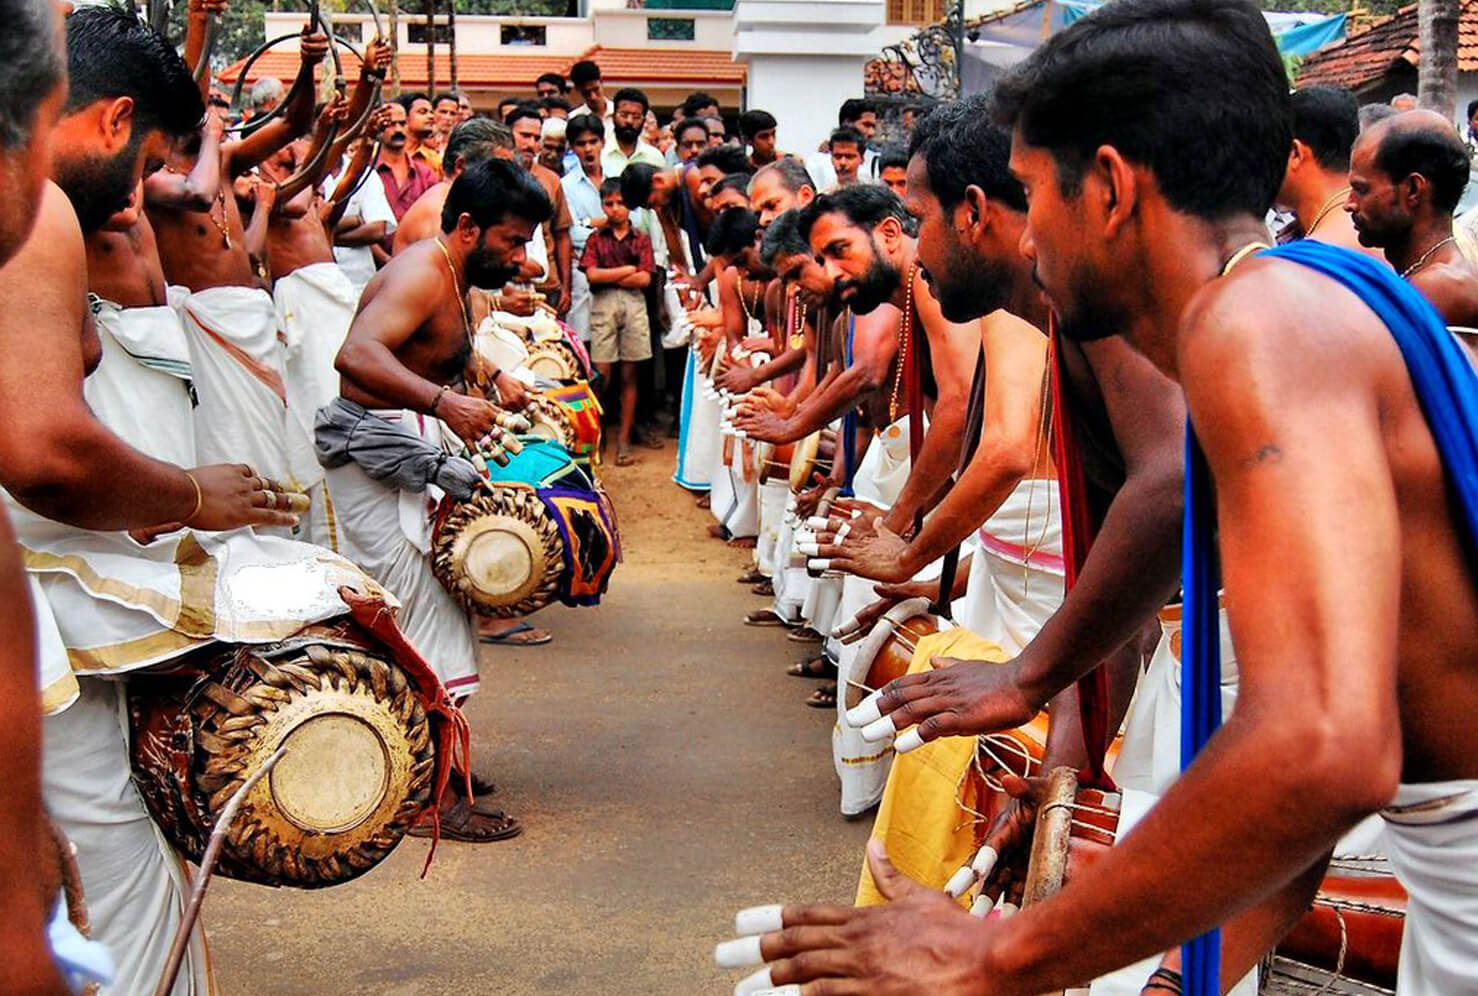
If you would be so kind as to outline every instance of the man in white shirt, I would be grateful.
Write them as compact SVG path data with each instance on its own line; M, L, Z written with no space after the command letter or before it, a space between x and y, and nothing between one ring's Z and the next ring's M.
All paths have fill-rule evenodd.
M872 141L877 129L877 107L871 100L852 98L843 102L838 113L838 128L851 128L859 132L868 143ZM810 155L805 160L806 168L817 184L817 190L834 189L838 184L838 178L832 164L829 147ZM876 182L876 162L877 154L873 149L864 147L861 165L857 172L857 181L867 183Z
M580 95L583 103L570 111L569 118L581 114L592 114L601 119L608 139L613 133L613 104L604 97L601 71L598 65L590 60L583 60L573 65L570 72L570 80L573 90Z
M336 262L355 288L356 293L361 293L388 254L383 248L395 231L397 223L378 173L366 177L349 199L342 219L335 232L333 249ZM336 178L325 184L327 190L333 190ZM377 250L382 259L376 258Z
M619 177L627 165L637 161L660 168L666 165L664 156L658 149L642 140L641 136L649 106L649 100L643 91L632 88L624 88L616 93L613 103L614 107L613 120L602 157L602 170L607 177Z
M580 257L592 232L605 224L599 189L605 175L602 164L605 141L605 126L597 115L585 113L572 116L566 123L566 138L570 149L578 158L579 166L564 176L561 181L572 220L570 234L574 258ZM571 273L571 307L565 319L584 342L589 340L589 329L591 297L588 281L577 267Z

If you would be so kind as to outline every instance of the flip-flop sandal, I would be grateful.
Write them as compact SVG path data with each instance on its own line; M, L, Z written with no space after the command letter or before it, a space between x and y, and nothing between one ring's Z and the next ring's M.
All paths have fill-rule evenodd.
M823 656L819 656L796 662L786 670L786 675L794 677L815 680L836 680L838 673L836 665Z
M767 580L756 585L751 589L754 594L765 597L773 597L775 593L772 581Z
M489 843L513 838L522 833L522 825L518 820L500 811L494 810L480 811L468 806L465 800L459 799L440 816L440 836L444 840L472 843ZM435 835L434 825L429 818L425 818L408 832L413 837L430 838Z
M837 688L835 684L820 687L809 697L805 700L805 704L810 707L820 709L835 709L837 704Z
M743 623L748 626L761 627L784 627L788 625L785 620L771 609L758 609L747 614L743 619Z
M618 452L615 462L616 466L621 467L631 466L638 462L636 456L628 450Z
M787 634L786 639L792 642L807 644L818 644L823 642L824 638L821 633L809 626L801 626Z
M762 583L769 580L768 576L761 573L757 570L749 570L736 579L738 584L752 585Z
M479 638L480 642L489 645L527 647L542 646L552 642L552 635L544 632L540 636L528 639L516 639L520 635L536 631L533 625L521 622L516 626L502 633L496 634L481 634Z

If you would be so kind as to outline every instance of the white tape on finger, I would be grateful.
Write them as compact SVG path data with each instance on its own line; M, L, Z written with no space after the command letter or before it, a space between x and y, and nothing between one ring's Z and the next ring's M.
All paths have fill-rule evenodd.
M715 962L719 968L748 968L764 964L764 959L761 953L761 936L756 935L723 942L715 947Z
M866 727L880 719L881 715L879 703L881 696L881 692L873 692L858 705L846 712L845 718L849 726L856 728Z
M918 727L912 727L901 734L897 739L894 746L897 753L904 754L911 752L923 746L925 742L920 733Z
M779 904L757 906L744 909L737 913L735 919L735 933L741 937L745 937L783 930L782 912L784 908Z

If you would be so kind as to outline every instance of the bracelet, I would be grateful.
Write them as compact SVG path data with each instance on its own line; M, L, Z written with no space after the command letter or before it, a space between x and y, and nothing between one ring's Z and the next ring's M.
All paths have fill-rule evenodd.
M427 413L430 415L435 416L440 403L444 397L450 390L450 385L442 385L438 391Z
M1148 978L1143 989L1155 989L1181 996L1182 992L1182 974L1175 970L1161 967L1155 970Z
M191 513L182 520L182 524L187 525L199 514L203 506L203 495L202 490L197 480L190 472L186 471L185 475L192 485L195 492L195 504Z

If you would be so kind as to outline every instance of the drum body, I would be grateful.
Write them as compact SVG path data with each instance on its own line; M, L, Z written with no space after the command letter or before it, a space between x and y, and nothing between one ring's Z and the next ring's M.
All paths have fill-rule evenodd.
M532 342L528 347L528 356L525 366L539 378L564 383L580 380L585 377L585 371L575 350L561 338Z
M602 408L588 381L581 380L570 384L531 394L529 407L524 412L533 422L532 434L556 442L569 452L580 466L588 470L598 463L602 432Z
M900 622L885 620L892 629L868 661L861 658L870 651L873 645L870 641L860 649L854 675L866 667L865 687L848 687L845 692L846 708L853 708L868 695L907 673L920 640L929 635L939 632L940 624L938 617L931 615L914 615Z
M504 618L527 615L557 600L570 605L596 605L621 554L614 511L604 491L578 467L568 451L552 441L530 436L506 468L489 467L490 480L466 501L443 500L432 535L433 571L446 589L466 608L478 614Z
M759 476L761 483L767 483L772 480L787 480L796 445L795 443L775 444L760 442L757 447L756 459Z
M351 880L378 864L414 825L431 798L437 754L431 724L412 684L384 648L346 619L310 626L282 643L259 646L211 646L179 660L166 673L132 672L128 690L133 776L152 815L174 847L195 863L201 859L216 819L234 793L281 747L287 751L277 766L248 793L227 836L217 871L226 876L267 885L319 888Z
M810 487L816 474L829 475L833 469L837 445L837 433L831 429L822 429L795 443L789 467L790 486L793 492L799 493Z

